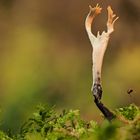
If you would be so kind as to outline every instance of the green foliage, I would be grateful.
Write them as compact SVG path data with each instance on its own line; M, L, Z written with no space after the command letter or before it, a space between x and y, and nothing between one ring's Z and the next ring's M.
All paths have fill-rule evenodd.
M40 105L37 107L37 111L33 114L33 117L28 120L21 128L20 132L21 133L17 136L23 139L33 139L33 137L37 137L36 136L40 138L46 138L49 140L53 140L66 139L71 140L71 139L75 140L86 136L88 133L92 131L92 129L96 128L96 123L92 121L88 123L84 121L80 118L79 111L80 110L68 110L70 111L62 110L64 111L60 114L58 114L52 109L54 108L50 108L47 106Z
M54 107L51 107L51 108L46 105L41 105L37 106L37 110L36 111L31 118L30 118L22 125L18 134L14 135L10 134L10 130L7 134L1 131L0 132L0 140L94 140L119 140L117 139L124 140L139 140L140 138L140 110L136 105L132 104L130 106L117 109L116 113L116 119L111 122L104 120L100 125L93 121L85 122L87 121L82 120L79 114L79 110L67 110L69 111L64 110L59 114L54 111ZM126 118L122 120L117 118L121 118L120 117Z
M98 140L115 140L117 125L116 121L115 123L111 123L110 125L110 122L106 121L104 122L103 123L100 128L98 132L98 137L97 135Z
M139 114L140 116L140 110L136 105L132 104L129 105L129 106L117 109L117 112L122 115L127 119L130 120L134 120Z
M14 140L8 136L8 135L1 131L0 132L0 140Z

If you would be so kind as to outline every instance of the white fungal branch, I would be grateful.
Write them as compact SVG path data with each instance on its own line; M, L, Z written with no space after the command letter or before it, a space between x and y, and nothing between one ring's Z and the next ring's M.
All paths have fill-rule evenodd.
M101 85L101 72L103 59L105 51L107 47L108 42L110 35L114 30L114 24L115 22L118 18L113 12L110 6L109 5L107 9L108 13L107 28L107 32L103 31L100 36L99 32L98 30L97 36L93 35L92 30L91 32L91 27L92 23L97 15L101 13L102 8L97 4L96 6L92 8L93 7L89 6L90 10L88 15L87 16L85 23L86 30L91 43L93 49L92 56L93 65L92 69L93 79L92 92L94 92L94 96L98 98L96 99L101 99L102 92Z

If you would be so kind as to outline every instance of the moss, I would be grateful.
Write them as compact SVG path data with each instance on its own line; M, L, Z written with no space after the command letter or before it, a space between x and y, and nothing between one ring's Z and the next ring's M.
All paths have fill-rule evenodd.
M117 111L118 115L121 115L125 117L125 119L130 120L134 120L139 114L140 116L140 111L139 106L138 108L135 104L131 104L128 106L117 109L116 108L116 113Z
M100 125L96 122L92 120L88 122L85 121L81 119L79 112L79 110L64 110L59 115L56 111L55 113L54 107L50 107L46 105L41 105L37 106L36 112L33 113L32 117L27 120L21 127L19 133L16 135L12 135L9 130L7 134L1 131L0 132L0 139L5 140L86 140L116 140L120 139L121 140L140 140L140 109L136 105L132 104L131 105L117 109L116 110L116 114L114 114L118 117L111 122L106 121L108 120L104 120ZM123 121L122 119L116 119L120 117L124 117Z

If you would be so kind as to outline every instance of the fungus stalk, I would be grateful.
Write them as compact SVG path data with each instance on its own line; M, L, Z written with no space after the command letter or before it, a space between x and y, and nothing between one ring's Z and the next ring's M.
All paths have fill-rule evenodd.
M94 96L96 104L99 108L101 110L99 106L97 105L102 105L100 106L104 107L102 103L100 102L102 95L101 77L102 64L103 62L104 54L106 50L108 44L109 38L111 34L114 30L114 24L115 22L118 18L113 12L110 6L109 5L107 9L108 13L107 27L107 31L104 31L100 34L98 30L97 36L93 35L92 30L91 32L91 27L92 23L97 15L101 13L102 8L97 4L96 7L92 8L93 7L89 6L90 10L88 15L87 16L85 23L86 30L92 46L93 51L92 54L93 67L92 68L93 82L91 90Z

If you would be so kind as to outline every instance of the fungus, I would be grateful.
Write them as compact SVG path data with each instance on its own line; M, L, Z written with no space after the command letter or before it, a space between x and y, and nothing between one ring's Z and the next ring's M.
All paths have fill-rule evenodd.
M92 46L93 51L92 54L92 60L93 64L92 69L93 82L91 90L95 99L95 102L98 107L103 113L107 119L111 118L106 114L110 113L108 114L112 113L101 103L102 93L101 76L102 65L105 52L108 44L109 38L111 34L114 30L114 24L117 19L118 19L111 8L111 6L108 6L107 10L108 12L107 29L107 31L103 31L100 35L99 30L96 37L93 33L92 34L91 27L92 23L97 15L101 13L102 8L97 4L96 6L92 8L93 7L89 6L90 10L86 18L85 25L88 36ZM107 112L105 111L108 110Z

